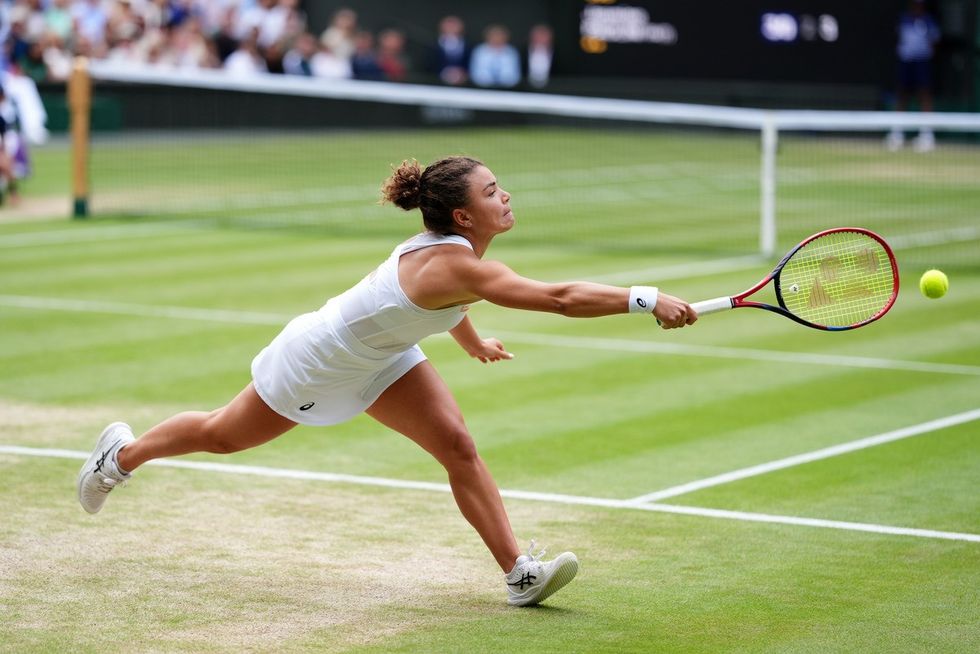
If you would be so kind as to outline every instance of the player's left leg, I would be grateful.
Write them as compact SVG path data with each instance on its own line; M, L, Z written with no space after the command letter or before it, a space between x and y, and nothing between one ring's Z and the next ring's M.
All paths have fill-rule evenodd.
M486 465L477 452L452 393L429 362L423 361L391 385L367 411L369 415L390 428L407 436L436 458L447 470L451 487L459 509L479 534L505 574L510 604L521 605L536 604L569 582L577 573L578 564L574 554L566 552L550 562L542 562L539 555L521 555L498 489Z
M257 446L274 438L294 427L296 423L276 413L259 397L251 383L227 405L211 412L182 412L155 426L136 440L129 426L121 422L112 423L102 433L92 454L80 470L77 483L78 499L88 513L97 513L102 507L110 491L117 486L126 482L136 468L149 460L196 452L229 453Z

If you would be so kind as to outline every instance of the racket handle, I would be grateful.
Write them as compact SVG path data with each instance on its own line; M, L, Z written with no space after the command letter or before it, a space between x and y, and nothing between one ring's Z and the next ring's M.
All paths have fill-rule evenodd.
M691 306L700 316L731 309L733 308L732 298L726 296L702 301L690 304Z

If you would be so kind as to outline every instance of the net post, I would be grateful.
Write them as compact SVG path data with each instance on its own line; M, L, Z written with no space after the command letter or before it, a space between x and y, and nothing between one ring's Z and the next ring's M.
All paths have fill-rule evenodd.
M92 83L88 68L88 59L84 57L75 57L67 88L68 102L70 114L71 146L71 166L73 205L72 214L74 218L83 218L88 216L88 160L91 104L92 104Z
M776 193L776 159L778 144L778 127L775 113L769 112L763 120L761 135L760 220L760 249L762 256L771 257L776 253L776 215L775 211Z

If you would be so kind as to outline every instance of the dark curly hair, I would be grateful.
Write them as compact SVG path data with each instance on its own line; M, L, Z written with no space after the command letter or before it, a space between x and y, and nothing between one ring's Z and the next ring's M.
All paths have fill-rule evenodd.
M381 203L390 202L406 211L419 208L422 214L424 225L430 231L441 234L454 233L452 211L466 205L468 201L468 176L476 167L484 165L481 161L465 156L452 156L435 161L423 169L416 160L404 161L383 184L381 190Z

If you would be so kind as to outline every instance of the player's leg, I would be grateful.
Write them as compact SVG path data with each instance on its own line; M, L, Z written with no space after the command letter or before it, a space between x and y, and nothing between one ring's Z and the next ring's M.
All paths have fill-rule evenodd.
M286 432L297 424L273 410L261 399L250 382L228 405L210 412L184 412L169 418L151 429L138 439L122 448L117 457L118 463L123 470L130 472L149 460L197 452L225 454L256 447Z
M441 463L447 471L455 499L463 515L477 531L505 573L511 569L520 552L497 487L487 467L478 454L454 397L444 382L429 362L423 361L387 388L367 411L370 416L386 426L412 439Z
M228 453L254 447L270 440L294 427L296 423L274 412L256 393L250 384L226 406L210 412L186 412L175 415L154 427L138 439L134 438L129 426L120 422L111 424L103 431L92 454L79 472L77 487L79 500L85 510L93 514L100 510L109 492L116 486L127 481L136 468L152 459L196 452Z
M498 489L487 467L478 454L454 397L431 365L426 360L413 368L388 388L366 412L383 424L409 437L431 454L445 467L456 502L464 516L477 531L505 574L509 604L525 606L537 604L573 579L578 569L578 563L574 553L566 552L547 562L540 560L542 554L521 556Z

